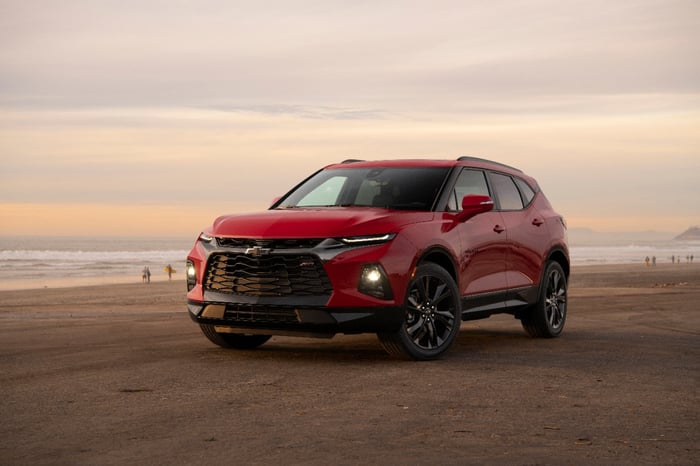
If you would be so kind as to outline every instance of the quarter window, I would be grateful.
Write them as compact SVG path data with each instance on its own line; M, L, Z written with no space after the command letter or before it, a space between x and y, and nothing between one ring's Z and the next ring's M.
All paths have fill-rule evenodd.
M514 180L519 189L523 199L524 205L529 205L535 195L535 193L529 185L529 184L520 178L515 177Z

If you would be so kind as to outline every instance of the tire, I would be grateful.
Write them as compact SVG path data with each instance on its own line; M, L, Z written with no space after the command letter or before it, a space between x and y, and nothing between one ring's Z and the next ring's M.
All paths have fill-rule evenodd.
M531 337L548 338L558 337L562 332L566 321L567 297L567 281L566 276L560 264L554 261L548 261L546 265L541 286L538 302L522 314L521 320L522 326Z
M200 324L200 327L204 335L212 342L217 345L225 348L246 349L253 349L258 347L268 341L272 336L268 335L243 334L227 333L218 333L213 325L207 324Z
M427 263L417 266L415 275L409 282L404 303L404 322L396 332L377 334L381 344L390 355L406 359L429 360L439 357L453 344L459 331L461 322L461 308L459 292L454 280L446 270L436 264Z

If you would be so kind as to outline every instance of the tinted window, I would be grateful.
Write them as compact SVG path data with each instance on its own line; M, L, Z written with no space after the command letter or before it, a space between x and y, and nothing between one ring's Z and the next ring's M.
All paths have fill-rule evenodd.
M456 210L461 210L462 200L465 196L472 194L486 195L490 195L484 172L479 170L465 169L460 173L448 205L449 210L458 211Z
M380 167L378 168L347 168L323 170L312 177L300 186L279 204L279 208L321 206L368 206L412 210L431 210L450 168L436 167Z
M519 189L523 199L525 205L527 205L531 202L535 195L535 193L529 185L523 180L519 178L515 177L514 179Z
M523 203L519 192L512 178L508 176L500 174L492 173L491 176L495 193L497 197L502 210L519 210L523 208Z

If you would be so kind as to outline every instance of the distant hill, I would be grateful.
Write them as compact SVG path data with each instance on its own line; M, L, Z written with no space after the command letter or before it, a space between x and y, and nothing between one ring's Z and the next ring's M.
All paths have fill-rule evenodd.
M674 238L675 240L690 241L700 241L700 227L694 226L689 228L684 232Z

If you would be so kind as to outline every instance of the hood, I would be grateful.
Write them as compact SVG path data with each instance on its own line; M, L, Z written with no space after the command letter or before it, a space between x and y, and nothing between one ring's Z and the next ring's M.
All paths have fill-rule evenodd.
M369 208L337 208L311 209L298 208L270 210L257 213L232 215L219 217L207 232L213 236L226 237L265 238L318 238L371 235L396 232L405 225L428 221L433 218L434 213L427 212L390 211L385 209Z

